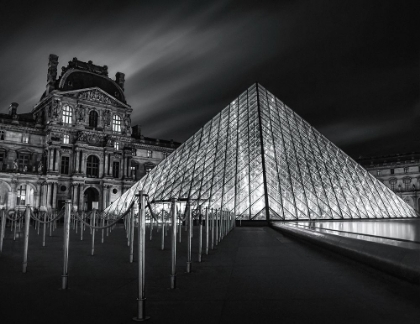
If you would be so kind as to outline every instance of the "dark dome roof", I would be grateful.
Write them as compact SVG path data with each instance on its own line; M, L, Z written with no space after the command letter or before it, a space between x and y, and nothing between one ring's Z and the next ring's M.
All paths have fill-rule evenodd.
M59 85L58 89L62 91L67 91L83 89L88 88L97 87L108 93L110 95L120 101L126 104L124 93L120 86L116 82L105 76L103 76L87 71L83 71L75 69L70 69L65 72L62 76L59 81Z

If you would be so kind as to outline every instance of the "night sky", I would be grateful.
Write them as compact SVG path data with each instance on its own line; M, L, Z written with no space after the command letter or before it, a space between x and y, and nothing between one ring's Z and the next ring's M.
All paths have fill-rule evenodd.
M254 83L258 82L286 104L352 157L380 155L420 151L420 121L419 80L420 64L419 1L248 1L108 1L14 1L2 2L0 17L0 113L6 113L10 103L15 101L20 104L18 112L30 112L45 90L48 56L51 52L59 56L59 72L73 57L99 65L107 65L112 79L118 71L126 74L125 90L127 102L133 107L132 124L141 124L143 135L182 142L192 135L206 122Z

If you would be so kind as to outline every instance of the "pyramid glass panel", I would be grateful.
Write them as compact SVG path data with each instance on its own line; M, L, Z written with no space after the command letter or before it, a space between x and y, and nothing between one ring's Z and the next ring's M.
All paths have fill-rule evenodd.
M282 102L258 84L254 84L206 124L195 134L111 205L106 211L117 215L125 211L135 198L135 194L141 189L147 194L149 200L155 208L174 197L182 201L190 200L194 205L214 209L222 208L233 212L237 219L250 220L291 220L384 218L417 217L416 212L399 197L360 166Z

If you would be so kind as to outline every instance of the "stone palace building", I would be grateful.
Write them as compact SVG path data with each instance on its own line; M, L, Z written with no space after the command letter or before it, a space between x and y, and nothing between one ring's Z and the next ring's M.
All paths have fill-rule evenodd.
M66 199L72 199L74 209L80 210L103 209L108 206L151 169L177 148L180 144L170 141L148 138L142 135L139 126L132 127L130 118L133 108L127 104L124 92L124 74L118 72L114 80L108 77L108 68L95 65L91 62L83 62L75 58L62 68L61 76L57 79L58 56L51 54L49 58L46 90L30 113L18 114L18 104L14 102L10 105L8 114L0 114L0 209L24 208L26 204L45 210L55 210L62 207Z
M382 182L404 200L408 204L420 213L420 152L409 153L399 154L384 156L359 158L357 162L362 165L365 169Z

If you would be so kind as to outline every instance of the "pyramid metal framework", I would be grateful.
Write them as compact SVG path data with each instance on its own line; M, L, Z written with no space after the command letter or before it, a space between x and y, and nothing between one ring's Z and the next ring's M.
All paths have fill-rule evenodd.
M258 84L254 84L206 124L195 134L124 194L108 208L108 212L118 214L124 211L134 198L135 194L141 189L149 195L149 200L157 202L168 201L172 197L184 199L189 198L194 203L203 207L227 209L235 214L237 219L250 220L284 220L386 218L417 217L416 212L400 198L322 135L282 102Z

